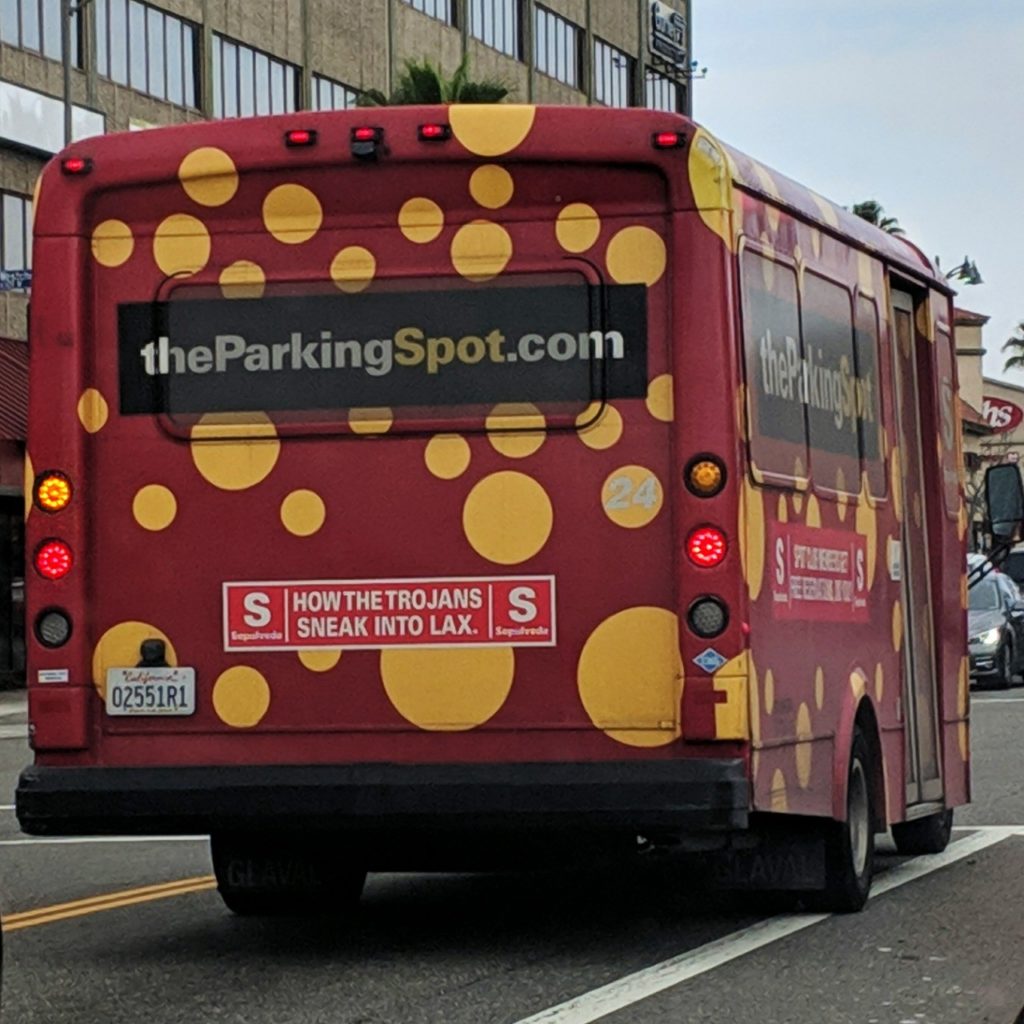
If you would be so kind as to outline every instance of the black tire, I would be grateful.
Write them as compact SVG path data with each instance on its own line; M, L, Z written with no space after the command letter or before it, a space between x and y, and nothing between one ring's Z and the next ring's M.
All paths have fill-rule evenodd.
M807 895L805 902L815 910L839 913L859 912L868 900L874 869L874 820L872 791L874 771L870 749L861 731L858 727L854 732L847 783L847 821L829 821L825 824L826 882L824 890Z
M997 686L1001 689L1008 689L1012 687L1013 673L1013 650L1008 642L999 649L998 660Z
M892 834L898 852L905 855L917 855L941 853L947 846L951 837L953 817L952 808L942 812L892 826Z
M351 861L328 839L300 839L292 837L270 837L241 833L214 833L211 837L211 855L219 893L226 907L234 913L243 916L328 915L348 912L358 903L366 878L366 868Z

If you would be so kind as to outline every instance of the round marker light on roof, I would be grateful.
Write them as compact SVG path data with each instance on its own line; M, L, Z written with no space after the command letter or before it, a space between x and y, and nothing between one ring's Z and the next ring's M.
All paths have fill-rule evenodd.
M63 159L61 164L62 172L67 175L81 175L89 173L92 168L92 163L91 159L83 157L70 157Z
M694 494L700 497L711 497L720 492L724 486L725 478L724 468L718 460L709 456L699 456L690 462L687 468L685 478L688 489Z
M317 140L317 131L309 129L293 129L285 132L285 142L288 147L304 147L314 145Z
M674 131L661 131L654 134L652 141L655 149L665 149L678 148L684 145L686 140L682 133Z
M429 123L420 125L418 129L418 136L421 141L443 141L451 138L451 129L448 124L440 123Z
M721 530L715 527L705 526L692 531L688 537L686 546L688 557L696 566L708 568L718 566L724 559L727 552L727 543L725 535Z
M36 551L34 561L35 567L38 573L45 578L52 580L61 579L69 573L73 564L73 555L69 545L58 539L51 539L43 542Z
M35 494L36 505L44 511L53 513L61 511L70 504L72 493L70 480L62 473L54 471L42 474L36 479Z

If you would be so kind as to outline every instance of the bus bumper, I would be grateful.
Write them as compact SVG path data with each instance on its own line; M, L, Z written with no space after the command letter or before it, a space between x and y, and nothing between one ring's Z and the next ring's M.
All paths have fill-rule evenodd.
M694 832L729 832L747 827L750 793L742 759L701 759L655 761L504 764L384 764L277 766L113 767L28 767L21 773L16 796L17 817L24 832L34 835L128 835L205 834L219 830L284 829L305 828L363 832L425 830L473 833L488 830L531 829L558 832L571 829Z

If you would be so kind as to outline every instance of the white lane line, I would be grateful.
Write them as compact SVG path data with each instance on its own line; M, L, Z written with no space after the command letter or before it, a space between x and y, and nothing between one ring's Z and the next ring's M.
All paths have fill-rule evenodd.
M982 833L991 832L1004 832L1009 836L1019 836L1024 837L1024 825L975 825L967 824L952 827L954 832L978 832Z
M26 725L13 725L11 726L0 726L0 740L7 739L28 739L28 729Z
M789 936L827 920L830 914L801 914L775 917L745 928L693 950L641 970L521 1020L516 1024L588 1024ZM884 873L873 886L872 897L877 896L966 858L1017 834L1016 830L996 829L958 840L943 853L909 861Z
M989 698L979 699L975 698L971 703L971 708L974 709L988 705L1001 704L1008 704L1019 703L1024 704L1024 698Z
M38 846L49 845L77 845L104 844L182 842L208 842L208 836L151 836L97 837L41 838L32 838L9 840L0 840L0 847Z

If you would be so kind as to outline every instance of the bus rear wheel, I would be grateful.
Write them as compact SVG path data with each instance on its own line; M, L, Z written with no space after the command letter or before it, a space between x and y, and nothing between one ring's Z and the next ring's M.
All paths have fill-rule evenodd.
M346 857L336 839L313 835L300 837L259 835L233 832L211 834L211 854L218 891L226 907L237 915L248 916L319 915L343 913L358 904L366 878L366 868Z
M892 830L893 839L899 853L905 855L916 855L940 853L945 850L951 838L953 815L952 808L939 813L893 825Z
M874 816L872 798L872 765L869 747L859 727L854 733L847 784L847 821L832 821L825 824L826 881L824 889L809 895L807 902L815 909L828 912L847 913L860 911L868 900L874 868Z

